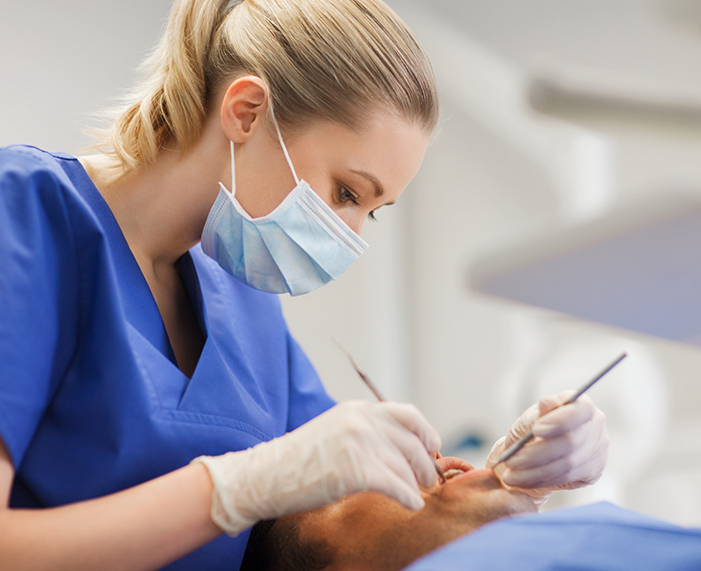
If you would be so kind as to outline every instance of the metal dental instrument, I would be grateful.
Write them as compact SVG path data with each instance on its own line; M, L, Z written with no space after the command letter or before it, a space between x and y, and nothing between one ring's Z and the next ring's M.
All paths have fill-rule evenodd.
M569 404L574 402L627 356L627 353L624 352L595 377L578 390L574 395L556 408ZM514 455L530 441L534 436L530 429L525 435L511 445L500 457L494 465L494 467L510 458Z
M377 399L379 402L386 402L386 401L366 374L359 368L351 354L335 339L332 339L333 341L346 356L358 375L367 386ZM432 462L442 484L446 482L445 475L433 457L431 457Z

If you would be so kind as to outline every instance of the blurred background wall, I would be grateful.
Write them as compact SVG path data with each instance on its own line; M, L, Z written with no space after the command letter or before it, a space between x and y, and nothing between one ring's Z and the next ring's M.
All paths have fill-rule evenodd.
M657 207L680 198L695 205L701 196L701 10L696 2L677 0L390 0L390 4L412 27L432 58L443 99L443 121L419 174L396 206L378 213L378 223L367 222L363 236L372 246L341 280L305 297L282 299L291 327L336 398L371 398L331 340L339 339L389 397L417 403L442 434L446 448L481 464L492 441L504 434L518 414L542 394L578 386L624 349L631 357L591 392L607 416L612 440L610 464L603 479L589 490L554 497L550 507L604 498L681 524L701 524L701 356L694 338L682 342L516 301L520 283L512 283L510 295L496 295L476 279L496 267L507 276L512 266L548 253L543 243L566 244L574 231L591 243L603 243L596 221L623 228L626 214L641 211L653 223ZM89 114L110 105L133 80L135 67L154 43L169 9L170 1L99 3L76 0L58 3L39 0L33 3L3 2L0 9L0 144L24 143L77 154L90 141L81 130L93 124ZM699 248L688 240L670 244L683 260ZM636 286L634 278L625 284L632 296ZM548 275L540 277L547 294ZM675 270L659 268L673 279ZM640 313L655 309L641 304Z

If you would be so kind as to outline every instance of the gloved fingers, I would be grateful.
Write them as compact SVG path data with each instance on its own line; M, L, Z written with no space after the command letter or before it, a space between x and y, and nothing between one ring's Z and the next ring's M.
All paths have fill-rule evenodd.
M572 468L570 464L571 460L568 456L557 460L545 466L530 469L514 470L507 468L502 475L502 480L507 486L522 488L544 488L560 484L568 481L567 476Z
M339 431L339 436L334 447L339 451L344 449L353 450L352 455L355 472L365 477L369 474L376 474L378 464L389 470L398 478L417 489L417 481L428 488L435 483L436 473L430 456L424 444L415 433L409 430L395 418L394 413L406 421L412 421L416 424L424 423L432 432L431 428L415 407L396 403L372 403L360 401L348 401L337 406L339 419L334 422L332 431Z
M574 394L574 391L565 391L555 395L541 396L538 401L532 405L515 421L506 437L505 448L507 448L533 428L539 418L547 414L558 407L570 397Z
M538 416L541 417L545 415L551 411L559 406L566 401L569 395L569 391L563 395L563 393L556 395L548 395L540 397L537 403L538 409Z
M346 487L346 493L358 492L357 482L362 481L361 489L379 492L402 503L406 507L413 510L421 509L424 505L419 489L414 468L408 456L422 456L432 466L429 455L422 443L417 437L391 418L384 418L379 422L372 422L373 429L364 433L359 442L360 447L354 447L353 460L355 478L351 479Z
M537 438L529 443L516 454L506 461L506 465L513 470L519 470L537 468L546 465L572 453L583 445L589 436L590 427L586 425L577 428L563 435L545 439Z
M543 488L568 484L572 487L578 487L593 478L598 479L606 462L601 460L602 452L607 454L607 444L602 451L598 444L601 436L595 431L589 431L581 444L568 453L545 464L533 467L517 469L508 468L502 475L502 479L506 485L524 488ZM525 451L525 447L520 453Z
M498 459L503 453L506 448L506 444L507 437L500 437L493 445L488 455L485 465L486 468L491 469L495 466Z
M387 496L398 501L407 508L416 511L422 509L425 505L415 480L412 475L411 480L414 484L409 484L406 480L400 477L388 466L381 464L378 470L368 479L369 489L382 493Z
M584 453L585 463L583 463L579 474L573 472L573 479L560 487L570 489L587 485L592 484L600 478L606 465L608 456L609 438L605 422L605 418L603 413L597 409L594 420L586 442L580 447Z
M606 442L604 446L597 446L595 455L591 457L590 464L590 468L587 474L577 481L581 484L576 487L580 487L583 485L591 485L598 481L601 477L605 468L608 458L608 436L606 433Z
M436 430L430 424L424 416L414 405L392 402L384 402L379 405L392 417L400 424L413 433L420 439L423 444L425 449L430 453L434 453L439 451L441 447L441 439Z
M564 405L544 415L535 422L532 429L534 435L545 438L550 438L564 434L588 422L593 418L596 408L592 400L586 395L582 395L578 400L572 403Z
M608 449L597 449L595 453L589 458L586 464L581 466L577 471L573 471L570 479L556 486L560 489L573 489L582 487L593 484L598 481L602 474L606 464L608 453Z
M504 444L504 449L506 449L528 432L531 428L533 424L539 417L538 403L530 406L514 423L506 436Z
M435 484L437 476L433 462L430 455L426 449L423 442L413 433L406 430L403 426L396 423L386 425L385 435L396 448L397 458L401 458L404 464L412 472L410 480L417 481L421 485L428 488ZM390 453L388 459L394 457Z
M600 477L601 471L597 470L592 474L591 463L601 464L601 455L590 456L583 462L575 456L568 456L560 459L546 466L529 470L514 471L508 468L502 475L502 481L509 486L521 488L561 488L574 489L592 483ZM582 462L576 465L572 464L577 461Z
M358 459L357 465L362 465L361 469L365 475L365 479L369 486L371 482L378 483L378 474L385 474L389 471L391 477L400 479L408 485L411 489L418 490L417 477L410 463L401 449L394 444L393 439L397 436L393 435L388 435L385 442L380 446L375 446L374 450L370 448L361 451L362 457Z

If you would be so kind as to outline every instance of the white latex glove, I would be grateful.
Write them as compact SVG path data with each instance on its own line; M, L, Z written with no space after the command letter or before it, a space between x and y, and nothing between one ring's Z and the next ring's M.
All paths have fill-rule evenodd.
M203 463L208 469L214 483L212 518L221 529L230 535L235 536L259 521L323 506L355 492L370 490L381 492L414 510L420 509L425 505L418 488L418 483L428 488L435 483L437 476L430 454L438 451L441 444L440 437L414 405L382 402L349 401L337 405L299 428L281 437L246 450L213 457L201 457L192 461Z
M575 391L567 391L554 396L543 397L535 404L528 408L514 424L507 435L496 442L487 459L487 467L492 468L501 454L512 444L532 428L535 438L508 460L497 467L497 472L506 486L518 488L532 497L537 506L542 505L555 490L577 488L592 484L600 478L607 461L609 440L604 415L587 395L582 395L573 403L554 409L573 395Z

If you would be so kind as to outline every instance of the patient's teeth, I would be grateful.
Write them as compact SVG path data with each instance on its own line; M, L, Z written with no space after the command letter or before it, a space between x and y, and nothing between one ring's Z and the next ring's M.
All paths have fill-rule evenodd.
M450 479L456 476L457 475L464 473L464 471L463 470L455 469L450 469L444 473L446 480Z

